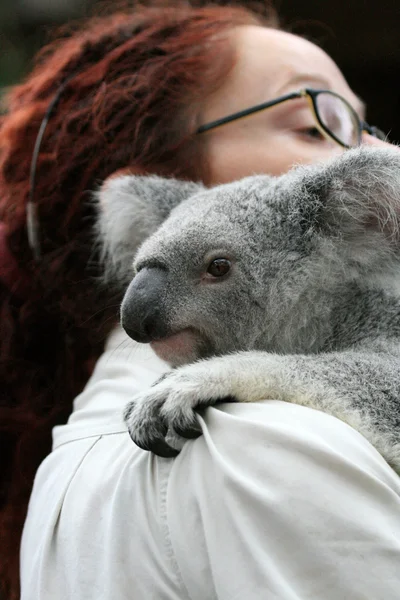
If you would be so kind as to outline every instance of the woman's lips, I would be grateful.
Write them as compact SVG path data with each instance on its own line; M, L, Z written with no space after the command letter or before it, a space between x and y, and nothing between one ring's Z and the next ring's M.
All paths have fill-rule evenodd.
M198 336L192 329L187 328L176 333L166 338L154 341L150 343L151 347L158 356L163 360L175 366L193 361L197 358L197 353L196 349L199 341Z

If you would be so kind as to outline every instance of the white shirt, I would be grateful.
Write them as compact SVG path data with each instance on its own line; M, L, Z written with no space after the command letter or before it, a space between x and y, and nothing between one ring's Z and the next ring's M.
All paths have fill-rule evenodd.
M54 449L38 469L23 535L21 555L22 600L398 600L400 596L400 480L374 448L361 435L337 419L312 409L273 400L250 404L227 404L207 409L202 424L203 436L186 443L177 459L162 459L137 448L130 439L121 418L122 409L135 393L149 386L167 367L146 347L135 344L118 329L111 337L89 383L77 400L68 424L54 429Z

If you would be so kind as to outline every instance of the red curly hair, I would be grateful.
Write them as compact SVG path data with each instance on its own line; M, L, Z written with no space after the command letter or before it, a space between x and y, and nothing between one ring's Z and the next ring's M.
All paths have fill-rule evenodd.
M181 4L176 8L142 7L92 19L78 30L52 43L40 53L33 71L23 84L16 87L8 98L8 111L0 122L0 371L0 449L2 460L0 479L0 596L12 600L19 598L18 561L20 537L36 469L51 448L51 430L54 425L65 422L71 412L73 399L82 390L103 347L104 339L117 320L120 291L101 286L101 268L94 249L93 230L94 213L89 194L107 177L118 169L128 166L144 171L195 179L204 178L206 164L200 141L193 134L202 98L215 89L233 65L234 53L224 34L237 25L253 23L277 26L273 10L266 19L244 8L210 6L190 7ZM47 109L57 91L67 80L58 103L51 115L45 131L37 161L35 195L39 213L42 259L36 263L27 240L26 209L30 191L29 171L38 131Z

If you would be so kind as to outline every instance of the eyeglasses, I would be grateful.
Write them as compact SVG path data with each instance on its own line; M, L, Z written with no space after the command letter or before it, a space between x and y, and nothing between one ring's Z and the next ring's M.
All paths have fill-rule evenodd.
M213 121L199 127L195 133L199 134L272 107L284 102L294 99L303 98L307 99L315 120L316 127L323 136L334 141L344 148L352 148L361 144L362 135L364 131L380 140L387 140L387 136L379 129L362 121L351 105L342 97L334 92L327 90L307 89L293 92L266 102Z

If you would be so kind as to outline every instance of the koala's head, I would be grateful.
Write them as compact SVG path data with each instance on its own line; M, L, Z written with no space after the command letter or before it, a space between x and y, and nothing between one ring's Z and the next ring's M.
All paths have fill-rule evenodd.
M104 255L123 284L131 278L121 306L121 321L128 334L139 342L149 342L161 357L175 366L201 357L241 350L258 349L283 352L316 351L331 334L330 319L332 312L354 288L376 283L383 274L393 274L399 266L397 249L400 214L400 152L364 149L347 152L330 164L299 168L281 177L256 176L208 189L198 184L154 177L121 176L109 181L100 192L100 230L105 250Z

